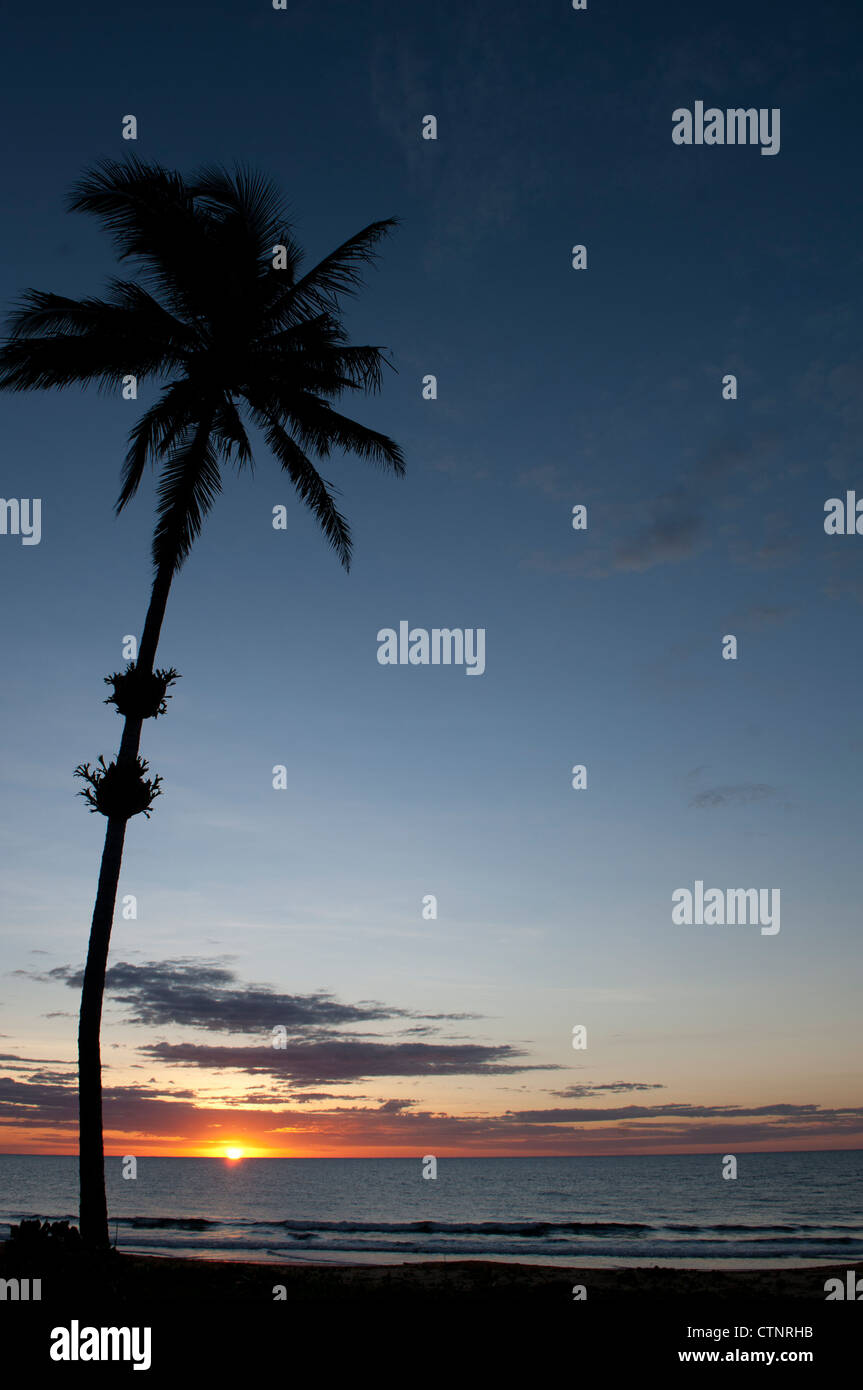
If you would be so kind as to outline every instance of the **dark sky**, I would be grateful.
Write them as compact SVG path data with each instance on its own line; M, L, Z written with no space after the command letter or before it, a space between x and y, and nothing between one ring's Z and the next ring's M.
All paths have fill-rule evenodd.
M346 312L354 340L385 345L397 370L354 413L403 445L409 476L395 482L352 458L327 460L354 531L356 563L347 577L259 441L255 476L226 479L225 490L173 592L159 658L183 672L168 716L145 730L144 753L166 782L151 823L132 822L121 892L138 898L137 921L117 920L111 959L150 972L139 988L156 988L165 960L225 959L239 990L305 998L319 989L350 1006L382 1000L382 1023L340 1023L339 1044L367 1048L369 1035L401 1048L410 1027L438 1047L514 1050L435 1055L411 1070L403 1055L338 1061L313 1081L383 1103L402 1097L447 1117L543 1112L572 1084L662 1087L660 1102L701 1106L827 1106L814 1128L777 1112L735 1131L737 1141L775 1147L860 1142L859 1120L842 1117L858 1092L861 537L824 535L824 502L858 487L861 495L860 211L861 14L855 4L288 3L17 6L5 18L2 123L6 138L0 303L8 308L24 287L97 294L116 269L108 242L91 220L64 210L69 186L103 156L158 161L187 173L210 161L252 163L282 187L295 219L295 234L314 261L374 218L399 217L366 288ZM103 826L74 799L73 766L113 752L120 722L103 700L102 675L121 666L121 638L141 631L149 578L153 494L149 483L119 520L112 515L126 435L149 390L136 402L85 392L5 396L0 401L2 497L42 499L42 534L37 546L1 535L5 968L45 974L79 967L85 948ZM237 1047L236 1068L218 1082L246 1096L245 1050L280 1021L258 994L242 995L242 1028L116 1003L105 1020L118 1086L138 1069L169 1089L215 1079L169 1049L189 1045ZM72 1059L75 998L60 975L0 979L0 1027L29 1057ZM781 889L782 931L673 925L671 894L702 879L708 887ZM381 666L376 659L378 630L395 626L484 628L486 669ZM704 106L781 110L781 149L672 143L672 111ZM608 1149L638 1147L637 1120L617 1126L632 1097L610 1094ZM570 1123L537 1141L540 1150L580 1149ZM531 1146L531 1121L512 1122L502 1150ZM582 792L570 787L570 768L583 763L589 778ZM315 1041L324 1022L297 1023L297 1038ZM271 528L272 507L288 505L288 530ZM399 1106L380 1145L398 1148ZM738 400L722 400L722 377L738 377ZM423 894L438 896L438 919L421 916ZM438 399L421 398L422 377L437 375ZM572 1027L585 1024L590 1045L573 1052ZM121 139L123 116L137 117L138 140ZM477 1015L472 1021L420 1022L420 1015ZM584 244L587 270L571 269L571 247ZM46 1129L37 1142L66 1146L65 1131ZM272 790L272 767L287 767L287 790ZM736 661L722 659L724 634L736 634ZM588 506L588 530L574 531L571 512ZM422 117L433 114L438 139L421 139ZM351 1152L366 1131L344 1121Z

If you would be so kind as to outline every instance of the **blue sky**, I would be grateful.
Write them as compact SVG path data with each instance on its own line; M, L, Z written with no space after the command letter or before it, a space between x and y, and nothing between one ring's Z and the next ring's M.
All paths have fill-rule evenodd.
M151 821L130 824L121 891L138 896L138 921L117 921L110 959L136 967L135 1003L108 1002L104 1038L118 1105L112 1143L211 1152L192 1118L165 1121L165 1098L185 1087L238 1104L259 1073L164 1049L263 1046L274 1018L250 985L287 997L325 994L411 1012L331 1037L465 1047L463 1073L394 1053L391 1073L330 1066L329 1100L307 1101L296 1078L280 1078L242 1121L251 1146L277 1151L277 1117L302 1115L296 1152L478 1151L607 1152L668 1148L857 1146L863 1129L859 1107L859 701L863 539L823 534L825 499L860 487L860 184L856 176L860 22L851 5L727 4L712 18L688 4L491 5L310 4L118 9L98 1L83 14L53 4L10 16L3 125L16 133L7 161L1 304L31 285L75 296L99 292L116 265L97 224L63 211L68 186L97 158L124 156L122 116L137 115L136 156L190 172L204 162L251 162L280 183L311 262L375 218L402 219L346 317L353 341L385 344L397 371L352 412L403 445L408 477L396 482L349 458L326 461L355 534L355 565L347 577L259 442L255 478L232 476L172 594L159 657L183 673L166 717L145 728L143 751L165 784ZM9 1055L8 1148L72 1147L74 1037L76 997L61 975L82 963L104 826L74 798L74 765L115 751L121 729L101 686L145 614L154 495L149 483L119 520L112 516L127 431L152 392L133 403L79 391L0 398L3 497L42 497L42 543L2 536L4 950L0 1026ZM376 633L405 619L413 625L486 629L486 673L378 665ZM700 878L709 886L780 888L782 929L674 927L670 894ZM674 146L671 112L694 103L782 109L782 149ZM219 961L228 974L195 1023L153 1001L167 961ZM670 1113L579 1120L578 1106L717 1106L709 1122ZM504 1119L569 1103L550 1096L572 1084L597 1089L560 1122ZM216 995L225 987L244 1005L245 1032L223 1028ZM55 1112L35 1129L23 1086ZM297 1048L324 1038L318 1022L296 1033ZM723 634L739 637L738 661L721 660ZM572 1052L574 1023L588 1025L589 1049ZM573 244L588 246L588 270L570 268ZM588 505L588 531L570 527L574 504ZM574 763L588 766L588 790L570 788ZM421 919L422 895L438 896L438 920ZM288 504L288 530L272 530L272 507ZM738 375L739 399L721 399L726 372ZM425 114L438 116L438 140L420 139ZM437 375L438 400L421 399L424 374ZM287 766L287 791L271 788L273 765Z

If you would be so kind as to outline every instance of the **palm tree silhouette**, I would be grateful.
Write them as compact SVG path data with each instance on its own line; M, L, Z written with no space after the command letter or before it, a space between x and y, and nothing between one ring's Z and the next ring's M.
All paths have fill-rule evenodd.
M155 577L136 661L106 679L125 725L116 762L77 768L90 807L108 817L82 990L78 1042L81 1237L88 1247L109 1247L103 1152L100 1025L108 952L127 822L132 815L148 812L160 789L139 752L143 720L163 713L176 670L155 670L155 655L171 586L221 489L223 461L242 469L253 464L247 424L256 426L347 570L351 555L350 529L336 506L333 487L318 473L309 455L326 458L335 446L403 475L403 452L391 439L334 411L330 402L349 390L378 391L385 359L380 347L349 345L340 317L340 298L361 286L361 266L374 260L376 243L395 225L395 218L370 224L305 273L300 273L301 255L275 185L253 171L206 167L188 181L172 170L134 160L101 162L86 172L70 192L69 209L94 214L111 235L120 256L137 267L137 280L110 280L106 298L71 299L39 290L26 290L9 319L10 336L0 350L0 387L16 391L92 384L117 389L130 376L164 382L161 395L132 428L116 510L119 514L136 493L148 462L160 464L152 554Z

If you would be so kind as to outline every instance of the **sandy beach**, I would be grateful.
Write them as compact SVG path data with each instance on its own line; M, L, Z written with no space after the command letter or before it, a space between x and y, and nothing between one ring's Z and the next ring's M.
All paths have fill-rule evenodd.
M103 1260L77 1256L21 1258L5 1247L0 1252L0 1278L42 1278L42 1301L63 1301L83 1294L104 1296L119 1302L225 1301L247 1303L278 1302L273 1289L284 1287L284 1300L293 1305L372 1305L384 1300L406 1306L436 1304L504 1304L545 1308L574 1303L573 1286L584 1286L587 1300L604 1304L703 1300L711 1305L747 1302L796 1302L825 1303L824 1281L837 1277L845 1283L849 1268L860 1278L863 1264L730 1271L652 1266L616 1268L553 1268L548 1266L477 1260L415 1262L395 1265L278 1264L132 1255L113 1252Z
M395 1384L395 1367L450 1375L454 1358L491 1376L512 1377L516 1357L569 1357L581 1372L612 1369L615 1374L674 1367L684 1359L738 1361L806 1361L823 1375L844 1368L859 1336L859 1308L825 1300L825 1280L863 1274L863 1265L727 1271L660 1267L564 1268L479 1260L427 1261L391 1265L282 1264L114 1254L102 1260L60 1258L28 1271L0 1250L0 1275L41 1279L41 1301L4 1304L17 1346L45 1348L59 1328L133 1327L150 1329L154 1372L230 1378L248 1375L250 1359L259 1371L285 1372L286 1354L295 1376L305 1366L316 1375L325 1354L331 1381L374 1368L384 1347L390 1371L378 1384ZM79 1374L90 1383L92 1368L62 1366L64 1378ZM572 1288L583 1284L586 1298L575 1300Z

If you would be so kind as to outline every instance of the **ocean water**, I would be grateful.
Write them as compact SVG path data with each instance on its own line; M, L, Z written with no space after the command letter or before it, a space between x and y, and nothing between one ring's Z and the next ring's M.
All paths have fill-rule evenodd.
M658 1157L439 1158L436 1179L423 1180L421 1159L290 1159L140 1158L135 1180L123 1180L119 1157L106 1161L111 1234L123 1250L154 1255L181 1254L207 1258L359 1263L389 1263L420 1259L475 1258L567 1265L633 1264L741 1267L863 1260L863 1151L738 1154L738 1179L723 1180L720 1154ZM20 1218L77 1219L77 1160L72 1157L0 1155L0 1237Z

